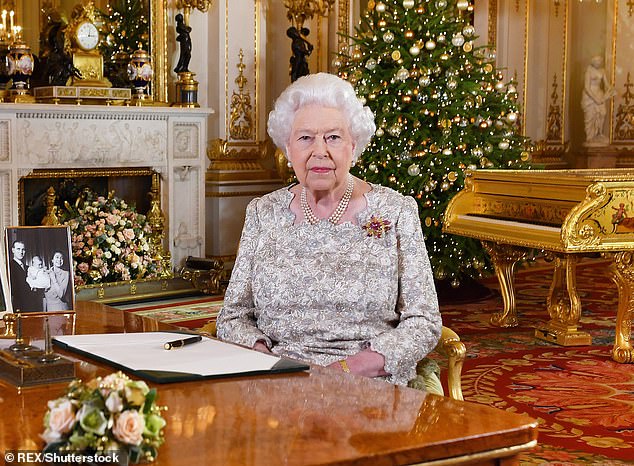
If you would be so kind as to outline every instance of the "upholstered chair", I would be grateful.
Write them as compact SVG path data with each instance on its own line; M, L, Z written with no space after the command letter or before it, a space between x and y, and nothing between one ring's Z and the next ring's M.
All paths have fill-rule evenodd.
M446 363L442 363L443 369L446 365L446 384L449 394L445 393L443 388L438 382L438 377L431 376L431 373L439 374L442 380L443 374L439 368L435 355L425 358L418 363L417 368L417 376L407 384L413 388L426 390L431 393L447 395L452 398L458 400L463 400L461 384L461 372L466 353L465 345L460 341L460 337L450 328L443 326L441 337L434 351L442 356Z

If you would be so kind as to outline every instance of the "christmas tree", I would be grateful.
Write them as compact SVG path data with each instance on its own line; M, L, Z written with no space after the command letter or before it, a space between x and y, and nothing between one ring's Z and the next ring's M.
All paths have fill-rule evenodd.
M104 57L104 61L107 65L106 74L115 87L124 87L130 85L127 79L127 63L131 54L139 48L149 52L149 0L113 0L106 6L107 10L103 15L104 21L102 31L106 40L102 42L101 49Z
M471 21L473 7L469 0L369 0L367 12L363 15L349 50L340 52L334 63L341 76L353 84L359 97L375 113L377 128L375 136L354 169L355 173L366 180L387 186L417 199L428 251L436 279L447 281L457 288L466 277L478 278L491 271L491 263L478 240L442 233L442 215L452 197L463 188L465 171L478 168L526 168L529 155L526 138L519 135L519 112L514 82L504 82L502 73L494 68L494 57L487 47L474 47L476 33Z

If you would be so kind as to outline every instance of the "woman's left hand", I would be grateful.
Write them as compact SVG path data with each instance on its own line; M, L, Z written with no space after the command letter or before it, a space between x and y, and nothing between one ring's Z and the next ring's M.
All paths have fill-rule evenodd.
M384 370L385 360L383 355L368 348L367 349L346 358L345 361L349 370L349 372L367 377L377 377L391 375ZM338 361L326 366L344 373L343 365Z

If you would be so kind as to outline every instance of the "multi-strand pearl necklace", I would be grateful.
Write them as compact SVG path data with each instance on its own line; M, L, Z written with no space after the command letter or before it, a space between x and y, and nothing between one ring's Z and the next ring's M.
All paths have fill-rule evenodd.
M349 175L346 190L334 212L328 217L328 221L333 225L337 225L347 208L352 197L354 186L354 178ZM318 224L319 220L315 215L307 201L306 188L303 186L300 197L300 203L305 220L305 221L311 225Z

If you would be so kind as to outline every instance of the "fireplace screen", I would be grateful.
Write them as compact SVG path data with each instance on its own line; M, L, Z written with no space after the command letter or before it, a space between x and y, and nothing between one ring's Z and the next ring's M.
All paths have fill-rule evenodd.
M36 170L19 180L19 211L20 225L29 226L42 225L47 212L47 202L51 202L51 193L54 197L54 203L59 213L65 209L66 204L74 206L88 190L96 195L107 197L112 191L117 197L136 207L137 211L144 214L149 211L151 201L149 195L152 188L152 177L156 172L148 168L129 168L125 169L88 169L66 170Z

